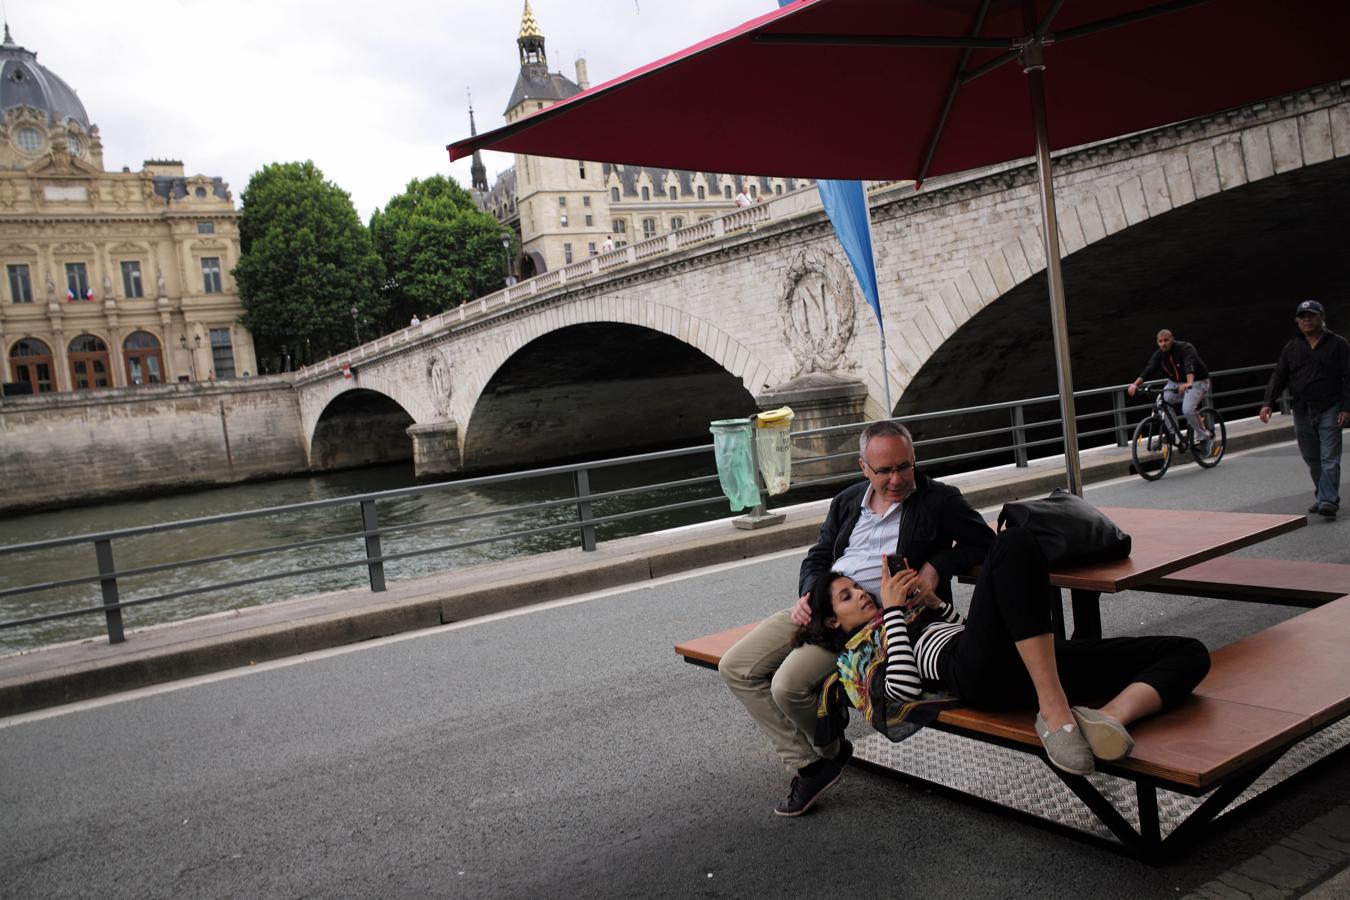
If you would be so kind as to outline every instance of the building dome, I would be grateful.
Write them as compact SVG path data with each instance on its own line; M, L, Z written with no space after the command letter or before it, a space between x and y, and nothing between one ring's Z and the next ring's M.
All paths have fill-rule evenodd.
M0 117L4 116L12 109L28 106L48 115L49 125L63 127L73 122L85 133L90 132L90 123L86 112L75 92L67 83L36 61L36 53L19 46L13 41L6 23L3 42L0 46Z

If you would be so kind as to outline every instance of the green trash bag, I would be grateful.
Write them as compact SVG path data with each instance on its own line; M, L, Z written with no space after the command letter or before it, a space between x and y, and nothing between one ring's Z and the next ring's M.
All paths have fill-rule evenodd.
M710 430L714 437L714 453L719 480L724 494L729 499L732 512L759 505L760 496L755 476L755 462L752 451L751 419L745 418L713 421L710 425Z

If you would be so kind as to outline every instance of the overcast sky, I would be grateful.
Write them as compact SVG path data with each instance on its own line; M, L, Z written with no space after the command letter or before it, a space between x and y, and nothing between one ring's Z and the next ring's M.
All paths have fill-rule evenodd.
M3 0L13 39L75 89L103 140L105 169L138 171L147 158L181 159L189 173L224 177L237 204L251 174L269 162L312 159L331 181L350 193L363 222L414 178L446 173L468 187L470 160L449 164L445 145L468 134L467 90L471 90L480 133L499 125L519 68L516 43L523 4L514 0L379 0L363 3L335 0ZM574 60L585 56L592 84L600 83L776 7L775 0L530 0L545 37L550 68L575 79ZM489 177L513 164L511 155L484 154Z

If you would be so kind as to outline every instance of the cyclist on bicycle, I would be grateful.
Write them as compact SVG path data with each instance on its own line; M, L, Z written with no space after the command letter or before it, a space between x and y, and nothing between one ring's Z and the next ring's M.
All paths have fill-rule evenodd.
M1190 424L1193 439L1199 441L1200 457L1207 457L1212 450L1213 436L1204 426L1197 412L1210 389L1209 372L1193 344L1175 339L1170 329L1161 329L1156 336L1157 348L1141 373L1127 389L1129 395L1134 396L1139 386L1148 378L1161 372L1168 379L1164 389L1164 400L1173 405L1180 403L1184 415Z

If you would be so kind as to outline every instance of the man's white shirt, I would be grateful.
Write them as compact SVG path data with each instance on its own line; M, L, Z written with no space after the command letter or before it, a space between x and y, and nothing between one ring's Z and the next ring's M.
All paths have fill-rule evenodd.
M875 489L870 484L862 497L860 517L853 529L845 552L833 565L833 570L852 578L858 585L875 597L879 597L882 577L882 554L894 554L898 544L902 515L901 502L892 503L883 515L877 515L869 505Z

